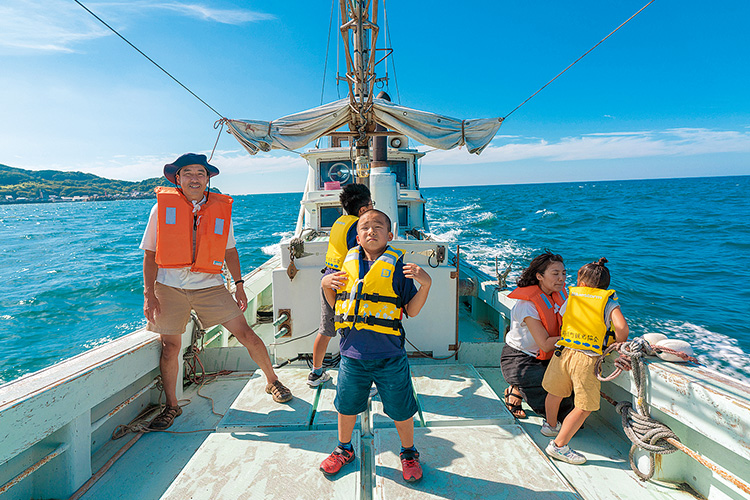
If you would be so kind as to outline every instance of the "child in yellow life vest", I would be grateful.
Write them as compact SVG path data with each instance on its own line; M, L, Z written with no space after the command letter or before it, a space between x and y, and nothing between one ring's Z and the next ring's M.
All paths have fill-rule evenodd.
M343 189L339 198L342 206L346 214L339 217L334 223L331 229L326 257L326 267L324 271L324 276L340 270L347 252L356 245L357 228L356 226L359 216L373 207L370 191L367 186L360 184L348 184ZM316 387L331 378L323 369L323 363L328 344L336 334L334 327L334 314L333 309L326 300L321 287L321 319L319 329L313 347L313 368L308 377L307 384L311 387Z
M406 482L417 482L422 476L419 454L414 446L413 416L418 409L413 390L401 323L402 313L412 318L420 312L426 301L431 284L431 277L417 264L403 264L403 252L388 246L393 237L390 218L384 213L374 209L366 212L360 217L357 227L357 239L359 246L352 248L347 254L340 272L329 274L322 279L322 286L328 302L335 307L335 326L341 338L340 345L341 356L334 404L338 413L338 444L333 453L320 464L320 469L327 477L337 474L343 466L353 461L356 456L351 441L357 415L366 409L371 385L376 385L386 414L393 419L401 441L402 476ZM417 291L414 281L421 285Z
M542 384L548 394L545 401L546 417L541 430L543 435L553 438L544 451L552 458L574 464L583 464L586 460L585 456L571 449L568 444L588 416L600 407L600 382L595 375L594 368L597 359L612 341L623 342L627 340L629 329L621 310L614 290L607 289L610 283L610 273L606 265L608 259L602 258L597 262L586 264L578 271L577 286L570 288L568 299L561 308L562 318L561 338L557 343L558 347L546 371ZM557 420L561 400L569 395L574 392L574 408L560 424Z

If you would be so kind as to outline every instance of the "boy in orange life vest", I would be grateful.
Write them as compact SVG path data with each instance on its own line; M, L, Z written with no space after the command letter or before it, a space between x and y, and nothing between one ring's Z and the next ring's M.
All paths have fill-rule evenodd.
M152 210L140 248L144 250L143 272L144 280L144 313L148 321L147 329L160 334L162 346L160 366L166 400L166 407L150 424L152 429L162 430L168 428L181 413L176 394L182 335L190 318L191 309L195 311L204 327L221 324L241 342L266 376L267 382L266 390L276 402L286 402L292 399L291 393L278 379L273 369L266 347L249 326L242 313L247 307L247 298L244 291L239 258L235 243L231 221L231 197L207 191L209 179L219 173L218 169L207 163L206 155L189 153L179 157L174 163L165 165L164 176L179 188L157 187L157 203ZM221 269L225 260L235 282L236 290L234 300L224 285Z
M343 189L339 198L346 215L340 216L334 223L331 229L326 257L326 267L324 271L324 276L340 270L346 253L357 244L357 219L366 211L374 207L368 187L362 184L348 184ZM311 387L316 387L330 379L330 375L323 371L323 362L329 341L336 335L334 327L334 312L332 307L328 304L321 286L321 318L318 335L316 337L313 348L313 369L309 374L307 383Z
M374 209L364 213L357 223L357 240L359 245L348 252L340 272L330 274L323 278L322 284L328 303L335 307L335 326L341 338L340 344L341 358L334 404L338 413L338 445L332 454L320 464L320 471L329 476L338 473L343 466L354 460L355 452L350 442L357 415L366 409L371 384L375 383L386 414L393 419L402 444L400 455L403 479L408 482L418 481L423 476L418 453L414 446L413 414L418 410L413 391L401 324L402 312L413 318L420 312L426 301L432 281L425 271L415 264L404 264L402 260L403 252L388 246L393 237L390 218L384 213ZM418 291L413 281L421 284Z
M542 385L548 393L545 403L546 417L541 430L543 435L553 438L544 451L552 458L574 464L583 464L586 460L585 456L569 448L568 444L588 416L600 406L600 382L595 375L594 368L596 361L610 342L613 329L615 342L623 342L627 340L629 329L621 310L614 290L608 290L610 282L610 273L606 266L607 259L603 258L597 262L586 264L578 272L577 287L571 287L568 298L561 308L562 318L561 338L557 343L556 353L546 370ZM563 398L570 395L573 389L575 407L565 418L561 424L557 421L558 409Z

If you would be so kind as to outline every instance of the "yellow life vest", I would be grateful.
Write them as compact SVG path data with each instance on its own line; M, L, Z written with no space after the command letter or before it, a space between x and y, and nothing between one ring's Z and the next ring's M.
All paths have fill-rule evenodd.
M157 227L156 262L160 268L177 268L190 267L191 271L216 274L220 274L224 261L231 217L232 197L217 193L210 193L206 202L202 204L197 213L193 214L193 206L179 189L171 187L156 187L158 220ZM193 248L193 238L195 238L195 252Z
M347 236L351 226L357 223L358 217L350 215L343 215L336 220L333 225L330 232L329 241L325 260L326 266L340 271L343 260L349 249L347 245Z
M565 312L562 318L562 338L558 341L557 345L583 350L587 350L602 354L603 350L613 341L612 331L607 328L604 315L608 300L612 295L616 301L615 290L586 287L571 287L568 298Z
M387 247L385 251L371 266L367 273L362 276L362 262L363 253L358 245L346 254L342 268L347 274L347 281L345 289L337 294L334 317L336 330L344 328L354 328L358 330L389 335L401 335L402 300L393 289L393 277L397 261L403 256L403 251Z

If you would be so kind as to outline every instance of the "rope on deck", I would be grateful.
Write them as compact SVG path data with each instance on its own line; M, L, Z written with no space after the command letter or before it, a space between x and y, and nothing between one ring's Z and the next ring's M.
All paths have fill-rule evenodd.
M597 360L595 367L595 372L598 379L602 381L609 381L614 379L624 370L632 370L633 378L637 390L636 409L630 401L614 402L610 400L615 405L616 410L622 417L623 430L632 443L629 453L629 462L632 470L643 481L651 479L655 471L655 455L671 454L679 449L672 443L679 442L679 438L668 426L650 417L650 411L645 402L645 380L647 368L644 362L644 355L652 355L658 352L668 352L678 355L683 359L697 361L689 356L667 348L653 348L648 342L641 338L637 338L630 342L616 343L608 347L602 355ZM615 362L616 369L608 377L602 377L601 367L604 357L614 351L620 352L620 356ZM638 448L647 450L649 459L649 468L647 473L642 472L635 462L635 453Z
M611 344L596 362L595 373L600 381L611 381L623 371L632 369L634 382L637 388L636 411L629 401L618 402L601 391L601 397L613 405L622 418L623 429L632 443L629 455L630 468L644 481L653 478L655 466L655 454L666 454L681 451L734 485L745 493L750 494L750 486L733 474L684 445L668 426L651 418L649 410L645 402L645 376L647 369L643 359L645 355L653 355L659 352L665 352L676 355L687 361L699 364L696 359L684 353L660 346L652 346L642 338L637 338L630 342ZM621 354L615 362L616 369L607 377L602 376L601 370L604 357L615 350ZM649 472L645 474L638 469L633 456L638 447L649 452Z

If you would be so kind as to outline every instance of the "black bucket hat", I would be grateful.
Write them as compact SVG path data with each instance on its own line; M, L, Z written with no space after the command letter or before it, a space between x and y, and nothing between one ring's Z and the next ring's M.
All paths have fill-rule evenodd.
M219 174L218 168L208 163L206 155L202 154L186 153L173 162L164 166L164 176L173 184L177 185L176 176L180 169L189 165L200 165L205 167L210 178Z

